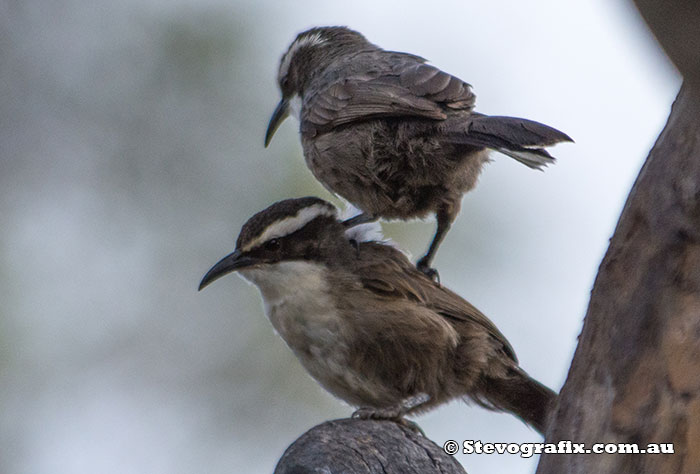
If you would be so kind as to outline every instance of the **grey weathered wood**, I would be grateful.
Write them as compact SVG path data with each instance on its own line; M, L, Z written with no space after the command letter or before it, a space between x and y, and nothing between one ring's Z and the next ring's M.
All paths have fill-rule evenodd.
M633 0L642 16L671 60L682 74L686 83L693 87L695 91L700 91L700 2L696 0Z
M612 473L700 473L700 126L700 105L685 86L677 98L666 126L652 150L631 192L597 277L579 343L567 381L561 392L556 413L547 434L547 441L570 440L589 444L604 442L631 443L675 443L676 455L606 454L542 455L537 474Z
M295 441L286 451L280 460L275 470L275 474L338 474L342 473L363 474L375 473L390 474L465 474L464 470L454 458L444 453L443 449L425 437L412 431L404 426L388 421L349 419L341 419L323 423L312 428Z

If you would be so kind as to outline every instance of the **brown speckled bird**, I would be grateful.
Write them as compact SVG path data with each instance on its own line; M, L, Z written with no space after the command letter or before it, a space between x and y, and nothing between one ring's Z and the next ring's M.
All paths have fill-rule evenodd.
M333 205L318 198L308 197L280 201L250 218L242 228L234 251L211 268L200 283L200 289L226 274L236 271L259 288L271 323L309 373L329 392L357 408L356 417L400 419L406 414L422 412L454 399L470 399L487 408L511 413L543 433L555 393L527 375L519 366L511 345L491 321L471 304L417 270L401 251L391 245L376 241L372 223L347 229Z
M436 274L430 266L437 249L460 210L462 195L473 188L491 149L499 151L534 169L539 169L555 161L544 147L571 140L566 134L543 124L521 118L488 116L474 112L475 97L469 84L426 63L425 59L415 55L385 50L369 42L359 33L344 27L319 27L299 34L281 59L277 78L282 98L271 118L265 138L266 147L282 121L291 113L299 120L302 145L306 163L316 178L330 191L345 198L364 213L346 224L351 225L381 218L402 219L422 218L434 212L437 220L437 229L427 252L417 263L418 268L431 276Z

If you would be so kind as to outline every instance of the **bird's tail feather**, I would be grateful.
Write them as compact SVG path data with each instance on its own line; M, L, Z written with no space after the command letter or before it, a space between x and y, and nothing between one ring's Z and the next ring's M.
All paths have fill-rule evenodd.
M474 113L470 118L467 130L459 130L448 134L451 142L493 149L513 158L531 168L540 169L556 161L544 148L561 142L573 142L569 136L549 126L530 120L512 117L498 116L488 116Z
M550 155L545 149L534 149L514 150L506 148L497 148L498 151L508 156L533 169L540 169L556 162L555 158Z
M490 409L509 412L513 414L542 434L545 432L551 411L554 406L557 394L539 382L533 379L520 369L515 369L508 377L490 378L483 385L483 391L475 399L477 403Z

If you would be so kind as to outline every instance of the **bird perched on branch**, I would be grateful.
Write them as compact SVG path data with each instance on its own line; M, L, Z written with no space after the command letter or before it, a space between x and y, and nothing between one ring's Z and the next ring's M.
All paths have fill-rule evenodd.
M426 63L425 59L415 55L385 50L371 43L361 34L345 27L319 27L300 33L282 57L277 78L282 97L270 120L265 139L266 147L281 123L291 112L300 122L300 133L306 163L316 178L330 191L341 196L363 211L348 226L381 218L400 219L422 218L434 212L437 222L437 229L427 252L417 263L418 268L429 275L435 275L431 262L440 244L460 210L462 194L474 187L490 150L499 151L534 169L539 169L555 161L544 147L571 140L566 134L538 122L512 117L488 116L474 112L475 97L469 84Z
M404 415L422 412L457 398L471 400L489 409L510 412L543 433L555 393L527 375L519 366L513 348L492 322L474 306L416 269L402 252L393 246L365 238L376 235L375 224L347 228L339 218L335 206L319 198L307 197L281 201L254 215L243 225L234 251L212 267L201 280L200 290L222 276L235 271L258 287L271 323L309 373L329 392L357 408L355 417L401 419Z

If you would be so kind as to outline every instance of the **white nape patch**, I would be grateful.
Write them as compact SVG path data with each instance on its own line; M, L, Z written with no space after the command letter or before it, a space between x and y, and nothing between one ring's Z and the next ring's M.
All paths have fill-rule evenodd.
M281 61L279 71L279 77L282 78L288 74L290 65L293 57L298 51L300 49L307 46L315 46L320 45L326 42L320 33L316 33L295 40L290 46L288 50L284 55Z
M362 224L349 228L345 231L345 235L349 240L353 240L357 242L369 242L373 241L387 243L387 240L384 236L382 230L381 224L378 219L377 221ZM340 220L344 221L361 214L363 212L351 204L346 202L345 207L342 211L339 218Z
M394 241L384 236L381 224L379 220L367 223L348 228L345 232L345 236L350 240L353 240L359 243L364 242L378 242L395 248L408 256L410 255L401 249ZM348 202L345 202L345 206L340 215L339 219L344 221L362 213L363 212Z
M302 106L302 102L300 97L297 93L288 101L290 113L297 121L300 121L301 110Z
M269 240L286 236L300 229L314 219L320 216L336 217L337 213L336 209L323 204L314 204L300 210L296 215L284 218L271 224L258 236L241 248L242 252L246 252Z

